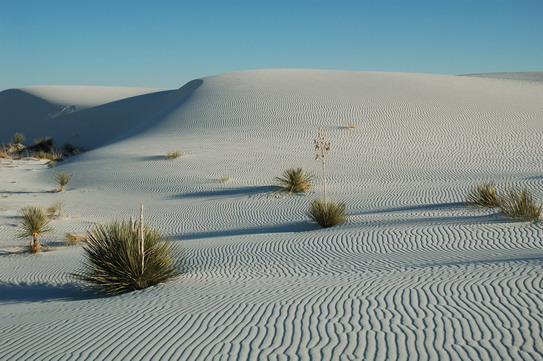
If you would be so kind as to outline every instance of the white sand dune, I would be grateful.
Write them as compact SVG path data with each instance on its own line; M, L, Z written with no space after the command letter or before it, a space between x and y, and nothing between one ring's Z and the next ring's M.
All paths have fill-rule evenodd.
M219 75L196 80L177 90L154 92L99 105L45 121L53 137L92 149L50 170L39 161L0 161L0 360L526 360L543 360L543 229L540 223L513 222L495 211L465 207L465 194L478 182L492 179L501 189L513 185L528 186L542 200L543 83L437 75L298 70L259 70ZM80 269L83 257L80 247L59 247L63 232L81 233L95 223L136 214L139 202L145 202L147 221L183 246L183 276L149 289L113 297L94 297L79 288L69 274ZM321 183L307 196L277 196L270 184L286 168L302 166L320 172L311 147L318 127L324 128L333 147L328 163L328 192L331 199L347 202L348 223L325 230L308 222L305 213L311 200L322 195ZM37 255L17 254L25 242L15 238L18 208L30 204L49 205L60 200L64 203L64 217L53 222L56 231L44 241L55 250ZM53 193L52 173L61 170L75 174L65 193ZM32 120L12 122L3 110L0 122L12 133L34 130ZM186 155L173 161L163 159L165 152L178 149ZM231 178L227 183L218 182L224 175ZM43 92L39 99L53 99ZM20 103L37 99L25 97Z

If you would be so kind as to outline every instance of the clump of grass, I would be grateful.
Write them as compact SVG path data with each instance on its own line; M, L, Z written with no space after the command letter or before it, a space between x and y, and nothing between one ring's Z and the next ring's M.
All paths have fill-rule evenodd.
M63 192L65 186L71 179L73 175L69 173L65 172L59 172L54 174L53 178L59 183L60 187L57 191L58 192Z
M313 174L304 170L303 168L289 169L284 171L282 177L275 177L276 184L282 191L290 193L297 193L304 192L308 191L314 178L315 178Z
M57 219L61 216L62 206L62 202L56 202L47 208L47 214L50 219Z
M501 198L499 207L502 213L508 217L516 220L534 222L540 220L542 211L543 205L538 205L536 204L532 194L528 189L524 188L516 189L512 188L507 191L505 196Z
M30 153L30 156L34 157L38 159L46 159L51 161L55 161L62 160L63 156L58 150L54 149L50 151L39 150L41 151L39 151Z
M72 246L78 244L82 242L88 242L88 237L85 235L79 235L71 233L65 233L65 245L68 246Z
M67 156L72 156L77 155L83 152L85 150L81 147L78 147L69 143L65 143L63 146L63 153Z
M341 202L337 203L332 201L316 200L312 200L310 208L308 214L309 218L320 225L321 227L326 228L334 226L345 222L345 203Z
M32 253L40 252L43 249L40 245L38 237L43 234L52 231L52 229L48 227L50 221L44 209L38 206L28 206L21 209L18 214L22 217L19 229L18 237L21 238L32 237L30 244L30 249Z
M178 150L174 150L176 151L173 151L166 153L166 159L176 159L182 156L184 154L180 151Z
M493 183L489 182L485 182L476 186L476 187L472 192L468 194L467 199L468 204L480 207L493 208L500 206L500 198Z
M348 129L356 129L357 127L356 125L352 123L347 123L349 124L345 125L345 128Z
M117 294L142 289L159 283L179 274L179 268L174 257L178 252L176 245L170 242L165 242L160 232L144 224L131 221L115 221L103 225L99 225L87 233L88 241L83 247L86 260L85 269L82 273L76 275L79 279L87 282L108 294Z

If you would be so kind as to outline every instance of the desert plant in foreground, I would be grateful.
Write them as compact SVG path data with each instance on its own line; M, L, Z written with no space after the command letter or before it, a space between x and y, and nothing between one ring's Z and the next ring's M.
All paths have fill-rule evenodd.
M537 221L541 218L541 214L543 205L537 205L534 200L531 192L527 188L516 189L512 188L507 191L505 196L501 198L500 205L500 209L503 214L510 218L517 220L533 222Z
M83 247L86 260L85 270L76 277L97 287L107 294L117 294L145 288L159 283L179 274L179 268L175 259L178 249L174 243L164 241L160 232L144 224L142 217L139 223L132 221L116 221L97 226L86 234L88 241Z
M71 179L73 175L69 173L63 172L59 172L54 174L53 178L59 183L60 187L57 191L58 192L63 192L65 186Z
M282 191L290 193L295 193L306 192L311 187L311 183L315 176L309 172L303 170L303 168L297 168L295 169L289 169L284 171L282 177L275 177L275 181Z
M166 159L175 159L180 157L184 154L180 151L178 150L174 150L176 151L173 151L166 153Z
M495 187L493 183L489 182L485 182L476 186L476 188L472 192L468 194L467 199L467 204L482 207L493 208L499 206L500 200Z
M324 228L332 227L345 221L345 203L342 202L338 203L331 201L317 200L313 200L310 207L308 214L309 218Z
M20 230L17 237L21 238L32 237L30 244L30 249L32 253L41 252L41 248L38 237L42 234L52 231L52 229L48 227L50 221L44 209L38 206L28 206L23 208L19 211L19 215L22 217L19 227Z

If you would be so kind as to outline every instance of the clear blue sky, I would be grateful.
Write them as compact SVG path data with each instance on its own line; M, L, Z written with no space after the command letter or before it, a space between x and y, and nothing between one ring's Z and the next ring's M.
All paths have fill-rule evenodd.
M0 0L0 90L27 85L97 85L177 88L195 78L232 71L271 68L299 68L456 74L484 72L543 71L543 0L233 0L154 1L144 0Z

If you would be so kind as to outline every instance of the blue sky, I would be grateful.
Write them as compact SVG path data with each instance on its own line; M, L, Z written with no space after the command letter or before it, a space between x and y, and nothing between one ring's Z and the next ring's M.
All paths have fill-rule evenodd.
M178 88L192 79L220 73L253 69L278 68L299 68L451 74L520 71L543 71L543 0L328 0L214 0L175 1L109 0L80 1L76 0L0 0L0 90L22 86L63 84Z

